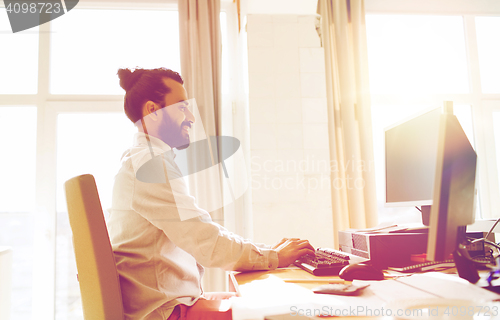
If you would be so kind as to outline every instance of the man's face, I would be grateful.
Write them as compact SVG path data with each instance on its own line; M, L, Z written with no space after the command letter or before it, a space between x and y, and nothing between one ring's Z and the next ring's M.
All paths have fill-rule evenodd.
M169 94L165 95L164 102L165 107L159 110L162 114L162 122L159 128L161 139L172 148L176 148L180 150L188 147L190 142L189 135L189 130L192 124L196 120L190 110L186 91L183 85L174 80L166 77L163 82L172 90Z

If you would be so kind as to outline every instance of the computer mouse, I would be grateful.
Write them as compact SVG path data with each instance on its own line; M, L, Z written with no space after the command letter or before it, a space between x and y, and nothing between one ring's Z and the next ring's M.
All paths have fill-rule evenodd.
M352 264L345 267L339 272L339 277L347 281L358 280L384 280L384 275L382 271L371 266L363 263L358 264Z

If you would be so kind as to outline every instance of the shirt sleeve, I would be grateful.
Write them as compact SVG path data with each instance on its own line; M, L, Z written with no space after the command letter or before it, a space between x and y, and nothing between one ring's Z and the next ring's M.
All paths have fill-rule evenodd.
M177 172L175 164L171 163L172 160L163 158L163 169L158 166L156 174L161 175L168 169L168 174L171 179L165 179L165 183L148 183L135 179L132 203L132 208L151 223L163 231L170 240L177 246L190 254L202 265L206 267L217 267L226 270L267 270L277 268L278 264L277 252L268 246L262 245L256 245L250 241L230 232L225 228L212 221L209 213L197 206L194 197L190 196L183 178L173 176L172 172Z

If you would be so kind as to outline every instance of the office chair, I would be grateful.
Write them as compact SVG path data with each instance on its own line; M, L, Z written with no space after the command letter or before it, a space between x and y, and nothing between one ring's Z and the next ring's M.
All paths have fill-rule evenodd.
M84 319L124 319L124 314L118 274L102 210L94 177L88 174L72 178L65 183L65 188L69 219L73 235L73 243L75 254L84 315Z

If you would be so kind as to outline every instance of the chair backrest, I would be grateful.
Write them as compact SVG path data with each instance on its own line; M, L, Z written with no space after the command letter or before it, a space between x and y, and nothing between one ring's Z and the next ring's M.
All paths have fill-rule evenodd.
M124 314L119 279L113 252L111 246L94 177L90 175L81 175L68 180L65 184L65 188L69 219L73 235L73 242L77 266L84 317L86 319L124 319Z

